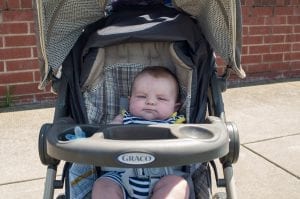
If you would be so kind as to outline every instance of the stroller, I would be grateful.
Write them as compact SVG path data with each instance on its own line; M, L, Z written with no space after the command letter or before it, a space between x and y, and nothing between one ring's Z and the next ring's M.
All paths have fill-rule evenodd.
M58 95L55 110L54 121L41 127L39 138L39 154L41 162L47 166L44 199L53 198L55 189L65 188L65 193L58 198L71 198L70 177L69 173L73 165L78 164L92 167L93 175L98 177L102 167L149 168L177 166L189 174L193 193L190 198L211 198L211 165L215 172L217 186L226 187L227 198L236 198L232 164L237 161L239 153L239 141L237 128L234 123L226 121L221 92L225 90L228 76L232 70L241 78L246 77L239 63L241 39L240 28L240 5L238 1L219 2L174 1L171 7L158 1L115 1L108 5L106 1L84 1L64 1L60 3L53 1L37 1L41 50L45 63L42 69L43 79L39 87L43 88L51 79L53 89ZM167 66L178 78L183 102L179 112L185 115L187 124L174 124L168 126L152 125L114 125L109 123L127 104L126 99L130 92L130 86L135 75L147 66ZM218 51L229 65L221 77L217 76L214 51ZM219 158L224 170L224 179L219 179L214 161ZM61 159L66 162L61 180L56 179L57 169ZM84 139L66 139L70 135L76 138L76 130L79 126L84 132ZM221 9L223 15L214 15ZM205 22L208 18L213 19L210 23ZM104 6L108 9L104 15ZM230 37L224 40L224 34Z

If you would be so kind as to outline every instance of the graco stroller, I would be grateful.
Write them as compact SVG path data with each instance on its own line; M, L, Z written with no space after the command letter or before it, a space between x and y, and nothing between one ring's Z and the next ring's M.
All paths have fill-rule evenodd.
M233 122L226 122L221 93L226 89L226 80L232 70L242 78L246 76L239 65L240 47L240 5L238 1L219 2L203 1L173 1L171 7L158 1L116 1L112 2L87 0L89 1L63 1L59 3L52 1L37 2L42 53L45 63L42 69L43 79L39 87L43 88L50 79L53 89L58 95L53 122L42 126L39 137L39 153L41 162L48 166L45 187L44 198L53 198L55 189L65 188L65 193L59 198L72 198L71 173L73 165L82 165L90 171L91 183L98 177L102 167L146 168L169 167L177 167L186 172L193 192L189 198L211 198L210 164L214 169L218 186L226 187L227 198L237 198L234 185L232 163L237 162L239 151L239 141L237 129ZM109 123L127 104L126 100L130 93L130 86L135 75L147 66L165 66L176 75L180 85L182 105L179 112L185 115L187 124L157 125L114 125ZM226 60L228 67L221 78L217 76L214 51L216 51ZM219 179L213 159L220 159L224 173L224 179ZM57 167L61 159L66 162L61 180L56 179ZM85 132L85 137L81 139L66 139L69 135L76 137L77 126ZM108 14L104 17L104 7L108 8ZM91 186L84 191L90 192ZM87 198L87 193L81 198Z

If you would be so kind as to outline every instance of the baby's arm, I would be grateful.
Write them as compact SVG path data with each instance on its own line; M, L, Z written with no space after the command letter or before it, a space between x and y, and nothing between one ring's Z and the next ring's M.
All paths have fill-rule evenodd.
M123 122L123 116L124 115L120 114L118 115L112 120L111 124L122 124Z

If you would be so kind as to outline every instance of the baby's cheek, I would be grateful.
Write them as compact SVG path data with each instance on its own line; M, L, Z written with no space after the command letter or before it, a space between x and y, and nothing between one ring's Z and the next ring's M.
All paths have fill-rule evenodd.
M140 106L136 105L138 104L133 105L135 104L131 105L129 109L130 113L134 115L138 115L140 111Z

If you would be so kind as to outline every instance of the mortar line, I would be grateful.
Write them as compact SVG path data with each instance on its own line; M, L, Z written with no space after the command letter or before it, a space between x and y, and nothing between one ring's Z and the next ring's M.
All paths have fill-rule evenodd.
M262 142L267 141L278 139L292 136L300 135L300 133L294 133L296 134L291 134L279 136L270 138L268 138L260 140L254 141L243 143L242 144L242 145L253 144Z
M34 178L25 180L13 181L12 182L0 183L0 186L2 186L16 184L28 182L31 182L39 180L45 179L45 177L42 177L38 178ZM61 177L61 175L57 175L57 177Z
M267 161L272 164L276 167L282 170L291 175L297 179L300 180L300 177L288 170L281 166L275 162L260 154L252 149L248 147L243 144L242 145L243 147L255 154Z

